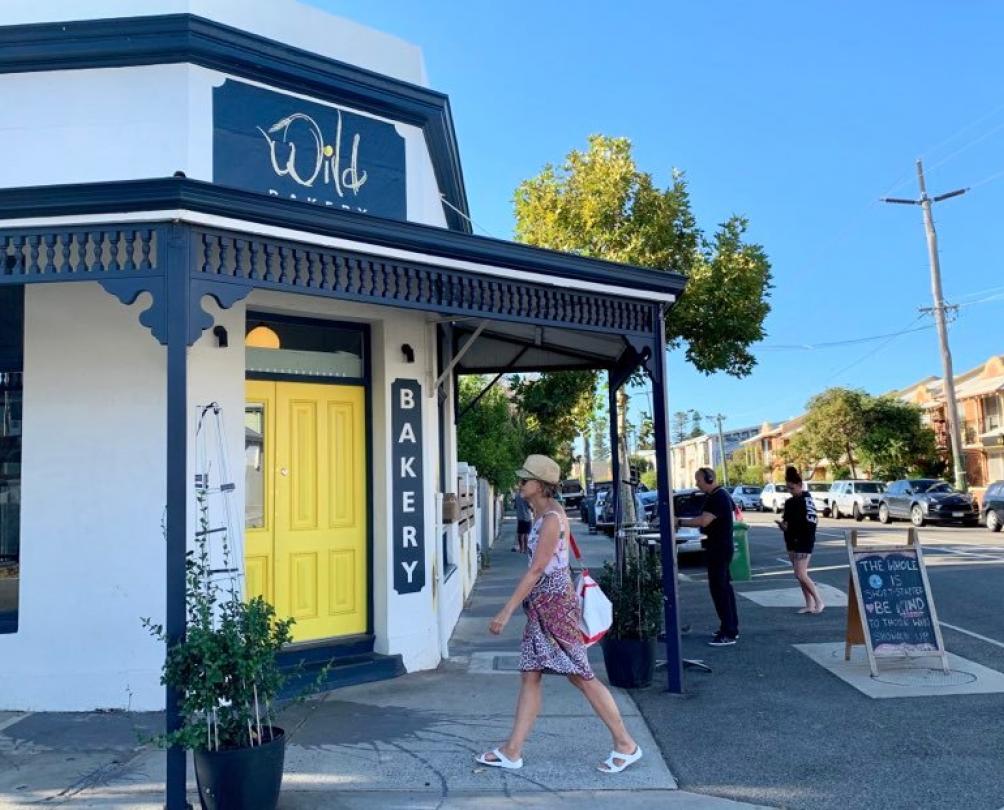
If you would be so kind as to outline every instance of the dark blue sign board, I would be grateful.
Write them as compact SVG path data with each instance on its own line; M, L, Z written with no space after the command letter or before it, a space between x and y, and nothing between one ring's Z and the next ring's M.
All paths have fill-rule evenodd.
M425 527L422 404L421 387L418 381L397 379L391 385L392 467L392 506L394 589L399 594L420 592L424 587L426 581L425 558Z
M393 219L407 219L405 141L392 124L342 109L229 79L213 90L213 183L321 206L356 211Z
M877 675L876 657L917 657L940 656L945 672L949 669L921 549L916 533L912 531L907 546L858 547L856 532L850 532L848 543L851 571L849 592L847 645L844 658L849 658L851 645L865 643L873 677Z

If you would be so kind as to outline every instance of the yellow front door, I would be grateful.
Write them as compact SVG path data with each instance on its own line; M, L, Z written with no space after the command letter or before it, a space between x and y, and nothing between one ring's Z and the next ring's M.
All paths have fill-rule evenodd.
M260 381L247 381L246 431L247 511L245 558L248 596L263 595L275 605L278 615L296 618L292 637L299 642L366 632L367 626L367 493L364 414L365 392L363 387Z

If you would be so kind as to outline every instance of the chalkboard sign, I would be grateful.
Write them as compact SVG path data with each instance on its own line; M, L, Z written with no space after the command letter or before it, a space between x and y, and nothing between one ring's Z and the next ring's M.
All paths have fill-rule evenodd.
M907 546L858 547L856 531L848 535L848 549L851 571L849 586L848 620L845 657L849 661L851 645L865 644L873 676L877 674L876 657L941 656L944 669L948 672L948 665L920 544L915 530L911 529Z
M930 597L921 570L916 549L908 547L902 550L880 552L859 550L854 553L854 562L869 635L875 656L900 655L905 652L937 651L939 647L930 609Z

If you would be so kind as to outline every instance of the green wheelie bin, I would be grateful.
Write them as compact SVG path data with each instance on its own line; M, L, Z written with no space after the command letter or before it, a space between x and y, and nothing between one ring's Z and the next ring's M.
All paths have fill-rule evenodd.
M730 567L730 574L733 581L751 581L751 567L748 538L748 524L741 521L735 521L733 530L734 552Z

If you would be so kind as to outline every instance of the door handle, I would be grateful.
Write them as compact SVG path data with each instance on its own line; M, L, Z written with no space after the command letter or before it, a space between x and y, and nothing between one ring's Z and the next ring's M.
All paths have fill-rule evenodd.
M279 471L281 476L283 477L287 477L289 473L288 468L286 467L281 467Z

